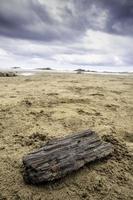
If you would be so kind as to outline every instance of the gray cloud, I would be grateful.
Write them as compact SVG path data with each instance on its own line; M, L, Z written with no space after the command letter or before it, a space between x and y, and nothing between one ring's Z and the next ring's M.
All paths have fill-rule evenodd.
M67 40L71 41L76 37L84 35L85 31L88 29L100 30L106 32L117 34L123 34L132 36L133 32L133 21L132 23L133 15L133 1L129 0L109 0L111 1L103 0L83 0L79 1L75 0L64 1L64 7L62 8L62 12L56 16L52 15L45 2L42 4L37 0L20 0L22 1L14 0L1 0L0 11L0 34L9 37L44 41L49 42L55 40ZM57 10L61 9L58 6L61 2L60 0L55 2L57 2ZM62 19L60 20L57 19L58 15Z
M28 59L52 60L62 63L74 65L96 66L94 65L102 66L109 65L107 66L124 65L133 65L133 58L131 42L133 42L133 0L53 0L49 1L39 0L1 0L0 3L0 42L1 40L0 53L5 56L1 58L6 60L5 55L6 53L8 57L12 55L15 63L15 59L21 59L21 57ZM84 60L84 55L89 58ZM77 61L77 58L81 58L81 60ZM93 58L95 54L96 58Z
M131 0L120 0L114 1L116 0L106 1L104 0L103 2L106 7L109 11L110 15L110 19L108 24L108 28L109 32L110 32L123 35L123 34L132 36L133 34L133 20L132 22L133 16L133 1Z
M75 9L76 16L73 16L71 10L66 7L66 12L67 12L69 16L70 14L72 19L71 21L71 25L77 28L78 29L86 29L91 28L97 30L101 30L105 32L116 34L124 35L128 35L132 36L133 34L133 1L131 0L99 0L83 0L79 1L73 0L73 5ZM100 24L103 19L105 23L100 26ZM102 15L103 12L103 17Z
M39 40L50 41L59 38L59 34L56 30L51 27L55 22L50 16L50 15L47 11L45 5L41 6L38 1L28 1L24 0L20 1L10 0L12 1L3 0L1 1L0 12L0 34L4 36L16 38Z

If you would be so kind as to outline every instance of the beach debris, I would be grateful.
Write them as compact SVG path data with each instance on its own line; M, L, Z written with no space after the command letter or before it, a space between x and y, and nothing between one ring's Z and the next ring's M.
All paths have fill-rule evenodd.
M29 183L36 184L42 183L50 181L61 178L65 176L73 171L77 170L82 167L87 163L97 160L107 156L112 153L114 149L112 144L104 141L93 131L89 130L79 133L70 135L63 138L53 139L49 141L43 146L40 149L33 152L23 157L24 171L24 180Z
M0 72L0 77L12 77L17 76L17 74L13 72Z

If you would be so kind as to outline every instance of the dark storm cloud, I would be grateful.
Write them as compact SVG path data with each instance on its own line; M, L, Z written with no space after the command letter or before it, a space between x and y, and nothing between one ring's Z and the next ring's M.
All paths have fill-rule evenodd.
M123 34L132 36L133 32L133 1L131 0L79 0L68 0L70 1L65 0L63 1L64 5L60 14L61 21L56 18L58 16L52 14L45 3L41 4L38 0L1 0L0 3L0 35L16 38L45 41L47 42L52 41L66 41L64 40L72 41L79 36L83 36L88 29L92 29L117 34ZM53 5L54 7L63 2L60 0L55 1L50 1L49 4L53 2L58 3Z
M111 33L123 35L128 35L132 36L133 34L133 1L131 0L80 0L82 1L72 0L73 4L75 8L76 16L73 16L73 14L69 8L68 10L67 6L65 10L68 15L70 15L73 20L70 20L72 26L73 26L78 29L83 30L89 29L89 28L106 32ZM106 13L105 19L106 23L102 26L100 28L99 22L102 21L102 18L100 19L101 12L105 11ZM92 11L92 12L90 16L90 11ZM100 21L98 19L99 17Z
M43 8L38 1L28 1L24 0L20 1L11 0L11 1L6 0L2 0L0 3L0 34L4 36L7 36L15 38L30 39L39 40L50 41L54 39L59 37L58 31L57 33L56 30L52 29L49 24L53 25L55 22L50 16L50 15L47 11L44 5L43 4Z
M108 28L109 32L126 35L128 35L132 36L133 34L133 1L131 0L115 0L107 1L103 0L104 6L106 6L109 11L110 17L109 23L108 24Z
M8 37L24 39L37 40L48 42L53 41L74 40L75 36L75 32L78 36L80 33L79 31L75 30L73 35L73 31L68 28L70 27L66 27L56 19L55 20L56 16L52 16L50 11L48 11L47 7L45 4L41 4L38 0L28 0L30 1L24 0L19 1L17 0L1 0L0 5L0 35L6 36Z

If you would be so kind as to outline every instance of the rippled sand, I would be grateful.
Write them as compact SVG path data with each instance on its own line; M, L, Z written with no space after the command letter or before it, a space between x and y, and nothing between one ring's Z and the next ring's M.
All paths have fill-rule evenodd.
M0 199L19 200L49 200L56 199L61 200L65 198L65 200L79 200L83 199L96 200L103 199L107 200L124 199L133 199L133 122L133 76L93 75L88 74L44 73L44 74L26 77L22 76L14 77L0 77ZM22 156L43 144L46 141L54 137L58 137L87 129L91 129L96 131L103 139L107 134L110 142L114 144L115 148L115 152L112 157L107 160L100 161L97 163L93 163L55 183L39 186L26 185L23 180L22 175Z

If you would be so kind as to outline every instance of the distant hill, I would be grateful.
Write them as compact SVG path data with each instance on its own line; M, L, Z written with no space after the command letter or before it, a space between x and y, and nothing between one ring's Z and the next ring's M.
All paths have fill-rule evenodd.
M20 67L12 67L12 69L20 69Z
M80 72L85 72L85 70L83 69L77 69L73 71Z
M47 67L45 68L35 68L38 70L53 70L51 68Z
M93 70L89 70L81 69L82 68L74 70L75 71L78 73L87 72L98 72Z

